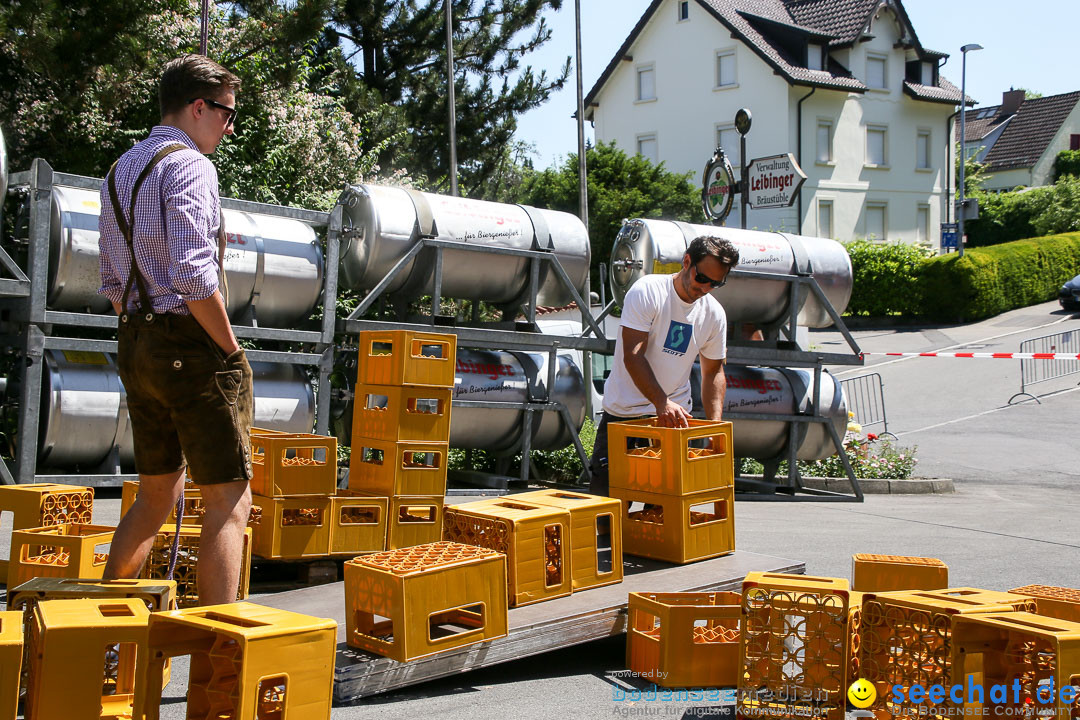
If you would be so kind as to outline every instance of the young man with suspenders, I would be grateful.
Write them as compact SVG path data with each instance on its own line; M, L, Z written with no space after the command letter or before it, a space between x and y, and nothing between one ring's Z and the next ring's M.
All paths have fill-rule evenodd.
M118 368L126 391L140 485L138 497L116 529L104 575L107 579L136 577L155 538L183 489L185 471L200 488L205 509L198 560L198 595L203 606L236 600L244 535L250 509L250 431L253 404L251 368L232 331L226 309L221 270L224 245L216 171L209 158L225 135L233 133L239 77L201 55L189 55L167 62L159 84L161 123L114 164L101 191L100 237L102 288L119 316Z

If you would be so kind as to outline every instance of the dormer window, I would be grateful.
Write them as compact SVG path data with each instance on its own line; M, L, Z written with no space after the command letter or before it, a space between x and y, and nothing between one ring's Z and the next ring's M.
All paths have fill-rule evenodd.
M932 86L935 86L934 77L934 64L927 62L920 63L921 69L921 85Z
M876 89L887 89L887 56L868 53L866 61L867 72L866 73L866 83L869 88Z
M823 46L811 43L807 47L807 68L811 70L824 70L823 51Z

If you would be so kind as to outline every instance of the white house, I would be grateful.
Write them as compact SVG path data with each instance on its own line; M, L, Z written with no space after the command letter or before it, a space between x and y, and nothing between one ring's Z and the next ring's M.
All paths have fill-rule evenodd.
M640 153L674 171L701 174L717 143L723 146L737 169L740 149L733 119L738 108L750 109L754 123L746 139L748 159L788 152L795 154L808 177L794 207L778 210L749 210L747 226L850 240L859 237L939 244L939 223L952 218L945 213L952 190L952 128L962 93L938 72L947 55L922 48L900 0L654 0L586 97L586 118L593 121L597 142L614 142L623 150ZM727 225L739 225L738 203Z
M989 190L1011 190L1019 186L1035 187L1051 184L1054 162L1058 153L1064 150L1080 150L1080 91L1026 100L1024 90L1011 90L1003 93L1002 103L998 106L982 107L966 112L965 145L968 156L985 165L983 188ZM959 127L956 138L959 143Z

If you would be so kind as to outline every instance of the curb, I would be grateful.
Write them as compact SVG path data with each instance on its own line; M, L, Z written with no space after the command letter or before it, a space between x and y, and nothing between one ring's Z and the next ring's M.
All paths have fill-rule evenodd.
M859 483L863 493L867 495L875 494L950 494L955 492L955 487L952 479L912 478L908 479L860 479ZM845 478L802 478L803 485L809 489L825 490L849 493L851 489L849 480Z

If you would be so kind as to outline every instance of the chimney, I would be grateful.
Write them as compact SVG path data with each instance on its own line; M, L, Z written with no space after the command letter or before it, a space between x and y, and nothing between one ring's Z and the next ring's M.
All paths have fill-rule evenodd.
M1011 90L1003 92L1002 103L1000 113L1001 116L1009 116L1016 113L1025 99L1025 90Z

